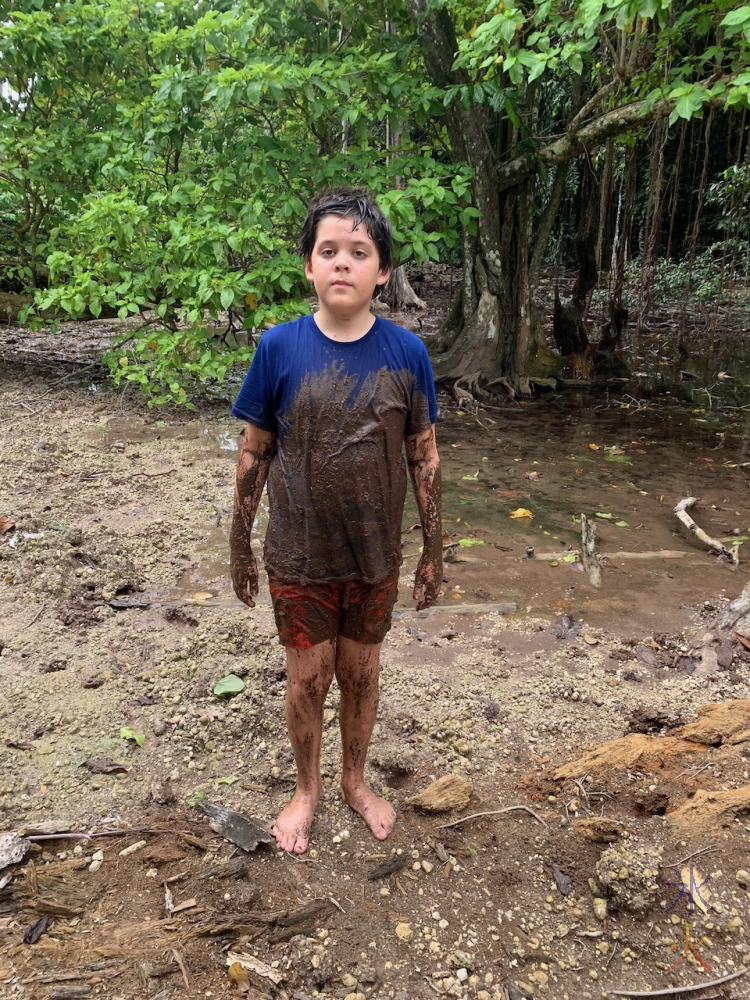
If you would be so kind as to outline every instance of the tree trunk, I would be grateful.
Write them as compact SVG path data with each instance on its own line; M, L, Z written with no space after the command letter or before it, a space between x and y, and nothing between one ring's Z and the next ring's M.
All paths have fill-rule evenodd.
M407 278L404 266L400 265L393 270L379 297L381 302L385 303L391 308L399 311L407 309L426 309L426 302L417 295Z

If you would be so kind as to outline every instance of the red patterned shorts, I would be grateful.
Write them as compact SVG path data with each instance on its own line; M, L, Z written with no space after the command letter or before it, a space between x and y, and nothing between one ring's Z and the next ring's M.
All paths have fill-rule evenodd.
M381 643L391 626L392 610L397 598L398 577L397 573L375 584L367 584L360 581L306 585L280 582L269 574L269 585L281 645L305 650L340 635L363 644Z

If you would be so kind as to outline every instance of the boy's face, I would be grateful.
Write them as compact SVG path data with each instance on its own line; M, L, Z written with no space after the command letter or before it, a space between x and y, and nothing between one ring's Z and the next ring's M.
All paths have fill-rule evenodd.
M305 275L313 283L321 305L335 316L344 319L368 310L375 287L385 284L390 274L389 269L381 269L377 247L363 225L353 228L353 220L349 217L323 216L319 223L312 255L305 263Z

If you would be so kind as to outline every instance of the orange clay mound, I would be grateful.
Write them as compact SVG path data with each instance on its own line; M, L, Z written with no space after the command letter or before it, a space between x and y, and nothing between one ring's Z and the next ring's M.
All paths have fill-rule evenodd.
M588 774L602 773L628 769L653 770L664 766L683 753L700 751L706 748L702 745L675 737L654 737L638 734L628 736L613 740L585 753L582 757L557 769L553 775L556 780L580 778Z
M750 700L736 700L712 704L706 704L698 707L698 720L680 728L674 732L684 739L703 744L716 746L725 743L735 744L750 740Z
M709 791L698 789L694 796L677 809L667 815L667 819L670 823L691 834L712 830L721 825L729 825L736 813L750 809L750 784L739 788L726 791Z
M628 769L652 770L662 767L684 753L702 751L707 747L725 744L736 744L750 740L750 700L736 700L703 705L698 708L698 719L674 731L674 735L659 737L635 734L609 741L594 749L586 752L582 757L558 769L553 776L557 780L582 777L587 774L602 773Z

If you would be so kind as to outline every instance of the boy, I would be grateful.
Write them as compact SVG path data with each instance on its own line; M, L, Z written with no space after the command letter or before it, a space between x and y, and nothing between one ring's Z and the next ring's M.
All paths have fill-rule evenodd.
M239 458L230 544L232 581L237 596L251 608L258 591L258 570L250 545L253 520L267 479L270 511L264 553L277 627L287 655L286 721L297 768L296 791L272 830L281 849L299 854L305 852L322 785L319 768L325 698L334 674L340 689L340 724L343 748L341 791L344 802L361 814L377 839L386 839L397 820L393 807L364 784L364 764L377 712L380 647L391 623L401 560L401 525L406 486L403 443L420 514L424 546L415 577L414 598L422 609L436 601L442 580L441 476L434 429L437 409L431 365L424 344L413 334L371 313L372 292L389 279L392 256L391 232L379 207L365 191L343 188L324 192L311 203L299 242L307 278L314 283L320 311L264 333L232 413L248 422Z

